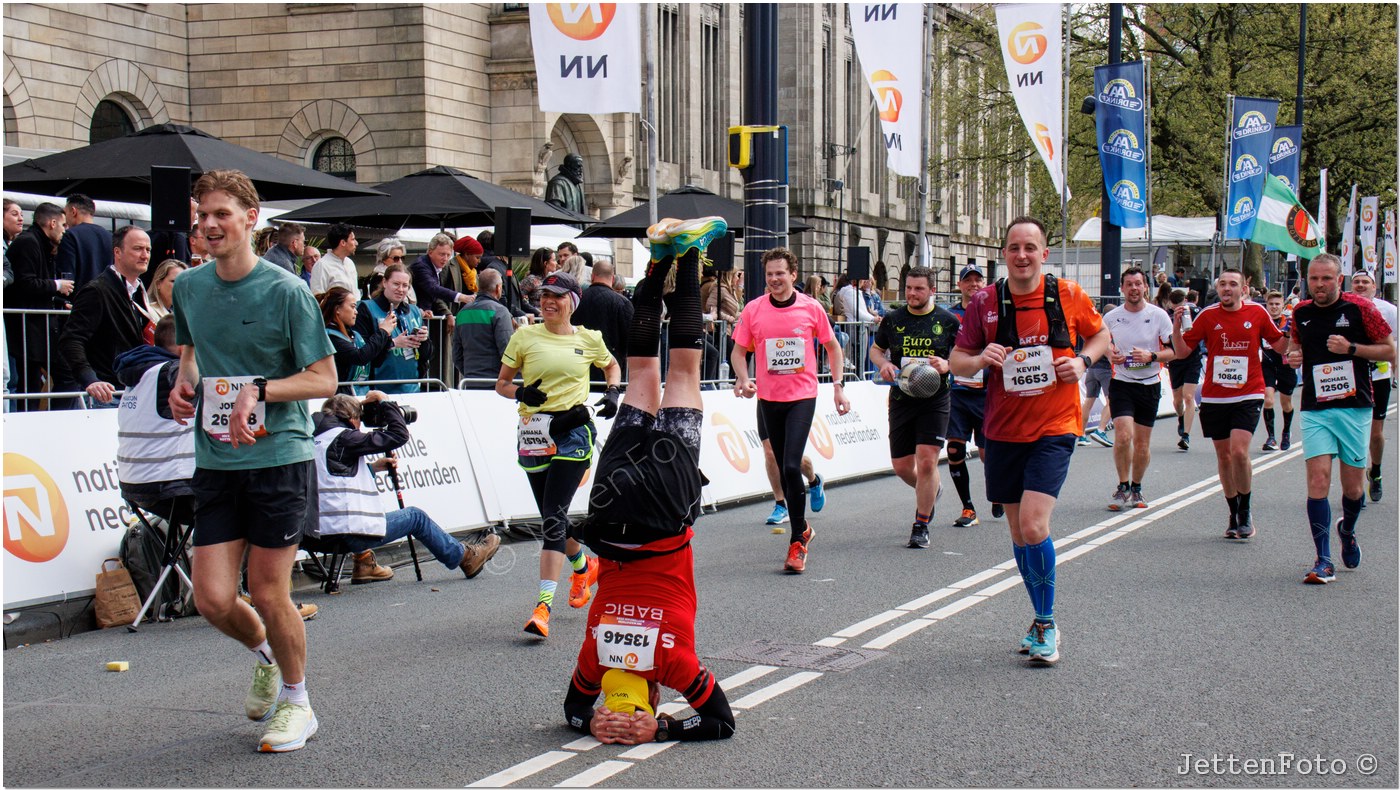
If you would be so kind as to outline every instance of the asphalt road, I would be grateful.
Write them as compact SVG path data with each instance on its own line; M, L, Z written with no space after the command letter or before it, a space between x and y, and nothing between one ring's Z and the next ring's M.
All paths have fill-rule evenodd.
M1189 453L1176 452L1173 424L1160 422L1145 491L1154 507L1117 516L1104 509L1116 481L1109 449L1079 448L1053 522L1059 557L1056 615L1064 637L1058 666L1032 669L1013 651L1033 614L1013 564L1005 526L981 506L982 525L958 530L951 487L935 519L930 551L906 549L913 493L891 476L830 489L805 576L780 573L787 540L762 524L770 506L760 502L707 515L697 527L698 644L738 712L738 734L724 742L626 748L581 740L563 724L562 703L586 613L560 606L547 642L520 633L534 599L537 544L511 541L477 580L431 563L421 584L403 567L391 582L299 596L323 607L307 628L311 657L309 690L322 727L306 750L280 756L253 752L262 727L241 715L252 657L198 618L92 633L4 652L4 784L11 786L565 786L1248 786L1397 786L1397 644L1397 445L1391 416L1387 497L1364 510L1358 531L1365 560L1327 587L1301 584L1314 554L1305 520L1302 454L1256 452L1253 506L1259 535L1245 544L1222 539L1226 509L1214 481L1214 456L1202 438ZM821 669L774 665L757 650L761 639ZM109 660L130 661L128 673L104 672ZM981 502L980 466L973 461L975 497Z

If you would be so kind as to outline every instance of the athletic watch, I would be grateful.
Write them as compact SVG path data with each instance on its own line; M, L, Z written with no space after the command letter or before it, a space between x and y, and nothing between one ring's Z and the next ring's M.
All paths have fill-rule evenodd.
M1154 363L1158 362L1158 354L1156 351L1151 353L1150 361Z
M267 379L260 376L255 378L252 383L258 388L258 396L257 400L260 402L266 402L266 395Z
M1087 369L1093 366L1093 360L1086 354L1077 354L1078 358L1083 361L1086 369Z
M1353 342L1349 344L1349 355L1355 356L1357 352L1357 344Z
M665 719L657 719L657 731L654 736L654 742L667 742L671 736L669 729L669 720Z

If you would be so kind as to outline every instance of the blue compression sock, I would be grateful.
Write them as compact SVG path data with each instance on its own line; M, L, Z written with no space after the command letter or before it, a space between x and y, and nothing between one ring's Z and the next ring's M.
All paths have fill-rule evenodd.
M1026 561L1023 576L1026 580L1038 621L1053 622L1053 607L1054 601L1056 556L1052 539L1048 537L1039 544L1025 547Z

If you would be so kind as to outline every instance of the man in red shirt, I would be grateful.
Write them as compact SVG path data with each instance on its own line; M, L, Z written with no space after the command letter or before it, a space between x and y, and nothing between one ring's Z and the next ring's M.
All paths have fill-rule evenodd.
M1010 223L1003 252L1008 278L975 294L970 301L950 359L952 374L971 378L987 368L983 458L988 501L1004 505L1013 543L1013 553L1035 609L1035 619L1019 648L1033 661L1052 663L1058 660L1058 634L1053 617L1055 582L1055 551L1050 535L1050 519L1083 423L1078 383L1086 371L1108 348L1111 336L1089 297L1077 284L1042 273L1048 254L1044 224L1035 219L1021 216ZM1082 353L1073 351L1078 336L1086 339Z
M1266 388L1260 352L1266 344L1278 353L1286 352L1287 340L1263 305L1245 300L1247 289L1243 273L1237 268L1224 268L1215 285L1219 301L1199 312L1190 330L1183 335L1180 320L1187 307L1183 304L1175 309L1173 319L1173 346L1178 357L1183 357L1204 340L1209 364L1203 376L1199 421L1203 434L1213 441L1221 484L1231 515L1225 534L1226 539L1249 539L1256 533L1249 510L1252 479L1249 445L1260 418Z

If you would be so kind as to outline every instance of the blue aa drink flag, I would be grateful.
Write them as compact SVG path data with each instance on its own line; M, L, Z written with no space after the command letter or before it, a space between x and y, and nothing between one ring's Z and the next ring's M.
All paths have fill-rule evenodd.
M1268 170L1269 158L1273 144L1278 100L1236 97L1233 102L1233 111L1229 131L1229 152L1226 180L1228 187L1225 216L1224 239L1247 239L1251 237Z
M1282 178L1286 186L1296 194L1300 191L1299 183L1301 135L1302 127L1297 125L1275 126L1268 162L1268 175Z
M1095 70L1096 118L1098 150L1106 189L1109 196L1109 222L1122 228L1142 228L1147 224L1146 107L1143 62L1136 62L1098 66Z

